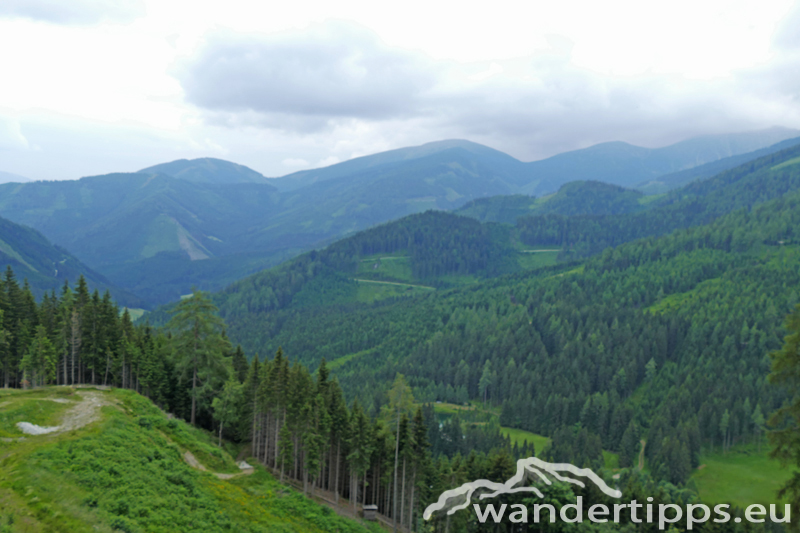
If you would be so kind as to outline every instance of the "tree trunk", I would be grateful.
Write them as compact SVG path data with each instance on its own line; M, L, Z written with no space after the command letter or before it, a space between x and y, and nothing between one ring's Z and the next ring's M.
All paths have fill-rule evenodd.
M414 521L413 523L414 509L414 496L415 492L416 472L416 465L413 470L411 488L410 500L409 523L408 521L410 531L413 531Z
M105 373L104 377L103 386L107 385L108 376L110 367L110 352L107 351L107 364Z
M401 500L400 521L400 525L402 529L404 516L405 496L406 472L406 457L404 457L403 464L403 474L401 494Z
M275 422L275 445L274 464L275 469L278 467L279 445L279 432L280 428L279 417L276 413Z
M400 413L398 407L397 418L396 439L396 443L393 487L393 504L392 508L393 528L395 533L397 532L397 474L399 458L399 431Z
M197 362L195 357L194 362L192 384L192 394L191 417L191 425L195 427L196 415L196 391L197 369Z
M218 443L218 447L222 448L221 447L221 440L223 429L223 423L224 422L220 421L220 425Z
M336 504L338 505L339 501L339 484L340 458L341 438L339 438L337 443L336 464L336 469L334 487Z

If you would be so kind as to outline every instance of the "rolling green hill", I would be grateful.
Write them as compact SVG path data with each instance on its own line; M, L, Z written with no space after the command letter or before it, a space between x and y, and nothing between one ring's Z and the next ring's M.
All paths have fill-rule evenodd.
M563 185L556 194L539 198L523 195L501 195L473 200L453 212L461 215L471 217L483 222L495 222L514 225L519 217L547 214L572 215L598 215L621 214L644 210L652 201L643 197L641 192L605 183L592 181L575 181Z
M324 358L334 366L347 394L373 406L380 405L388 383L397 372L406 374L419 400L461 403L486 397L500 412L500 424L568 442L564 429L578 424L600 439L603 448L619 455L620 466L630 466L637 459L642 439L646 441L646 467L658 477L676 483L686 482L713 445L719 447L723 437L732 444L750 442L758 430L750 418L756 409L768 414L780 405L786 393L768 384L769 352L779 347L783 318L800 300L800 251L797 231L800 221L800 147L770 155L664 197L655 209L621 216L620 222L598 230L606 239L623 231L619 245L581 263L562 263L484 280L461 287L363 303L325 288L333 285L299 281L299 291L288 290L304 271L278 271L249 278L215 297L230 325L229 335L250 353L271 353L279 346L312 367ZM480 231L446 232L461 241L442 247L474 251ZM319 252L353 265L354 252L344 245ZM732 421L720 436L722 415ZM446 227L440 221L428 220L429 228ZM350 244L371 240L352 238ZM311 256L304 265L311 272Z
M368 156L321 169L270 180L243 166L215 159L181 160L148 168L138 173L98 176L72 181L0 184L0 214L19 224L31 226L124 289L139 295L152 306L175 300L195 287L217 291L235 280L346 236L388 221L433 209L454 210L473 200L500 195L561 190L551 198L536 200L532 212L610 216L662 205L655 202L647 204L636 193L593 182L561 187L567 182L583 179L604 179L617 185L632 182L634 173L642 178L694 165L765 144L790 135L790 130L774 130L691 140L655 150L620 144L602 145L526 164L498 151L467 141L445 141ZM508 214L488 219L510 222ZM525 209L512 199L510 209Z
M536 178L518 192L537 195L554 192L565 183L577 180L594 180L631 188L643 182L648 182L662 176L728 157L751 152L797 136L797 130L782 128L772 128L766 130L736 134L702 136L686 140L661 148L649 149L622 142L611 142L599 144L580 150L568 152L527 164Z
M637 184L635 188L647 194L659 194L687 184L693 181L708 178L727 170L734 168L747 162L800 144L800 137L794 137L754 151L728 157L670 174L664 175L652 180Z
M256 183L263 184L267 181L263 175L245 166L214 158L200 158L192 160L183 159L146 168L138 172L145 174L163 174L195 183L226 185L237 183Z

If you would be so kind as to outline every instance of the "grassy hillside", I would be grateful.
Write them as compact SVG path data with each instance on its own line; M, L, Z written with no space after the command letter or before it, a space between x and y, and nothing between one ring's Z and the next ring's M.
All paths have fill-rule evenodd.
M214 439L180 421L170 420L146 399L130 391L62 388L33 391L1 391L0 442L0 531L52 532L111 531L141 532L216 531L283 532L364 532L372 530L358 522L340 517L278 482L258 466L252 474L241 473L230 455L213 444ZM48 426L63 424L68 429L44 435L23 437L15 424L22 421ZM206 472L190 467L183 456L188 452L211 471ZM228 480L211 472L238 472Z

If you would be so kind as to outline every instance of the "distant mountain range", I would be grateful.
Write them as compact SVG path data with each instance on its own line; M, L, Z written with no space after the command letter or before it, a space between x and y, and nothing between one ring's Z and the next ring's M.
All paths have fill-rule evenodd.
M154 305L177 299L194 287L216 291L233 281L360 230L426 210L454 210L470 204L468 215L479 219L513 223L518 214L503 211L505 203L524 214L614 214L638 211L648 201L636 192L620 188L660 180L658 187L668 187L693 179L694 174L672 175L668 173L716 160L718 166L733 165L734 161L719 158L732 155L738 162L780 149L798 131L774 128L766 131L691 139L665 148L647 149L621 143L607 143L526 164L506 154L469 141L451 140L375 154L323 168L271 179L241 165L217 159L180 160L150 167L134 173L89 177L73 181L55 181L0 185L0 215L34 228L121 287ZM522 195L512 200L478 200L486 197ZM561 191L557 194L534 199L529 196ZM584 184L563 187L566 183L586 180ZM741 154L749 149L759 149L758 153Z

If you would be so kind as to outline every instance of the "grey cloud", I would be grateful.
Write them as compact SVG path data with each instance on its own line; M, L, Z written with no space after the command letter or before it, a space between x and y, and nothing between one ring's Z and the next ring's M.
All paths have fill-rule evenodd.
M453 137L467 138L499 148L527 161L602 142L620 140L644 146L665 145L691 136L761 128L776 125L800 127L800 116L796 102L798 71L794 53L786 52L769 65L736 73L730 78L709 81L654 74L625 77L608 76L576 67L571 61L572 42L557 36L548 36L551 49L531 57L502 62L504 71L482 80L474 75L489 70L489 64L462 65L428 59L421 55L389 48L368 32L349 25L327 24L306 31L266 37L240 36L229 33L213 35L195 57L176 72L189 101L204 109L208 123L234 128L248 126L307 135L324 132L336 136L337 125L369 121L372 134L386 139L411 141Z
M435 84L435 76L430 63L424 56L387 47L371 32L350 24L329 22L303 31L264 36L254 35L238 35L227 32L217 33L209 37L196 56L176 69L175 75L181 83L189 102L212 111L262 113L267 123L279 122L291 115L322 118L349 118L380 119L405 115L417 112L421 95Z
M125 23L129 22L145 14L145 7L142 0L1 0L0 5L0 17L25 18L57 24L72 25L91 25L106 21Z

